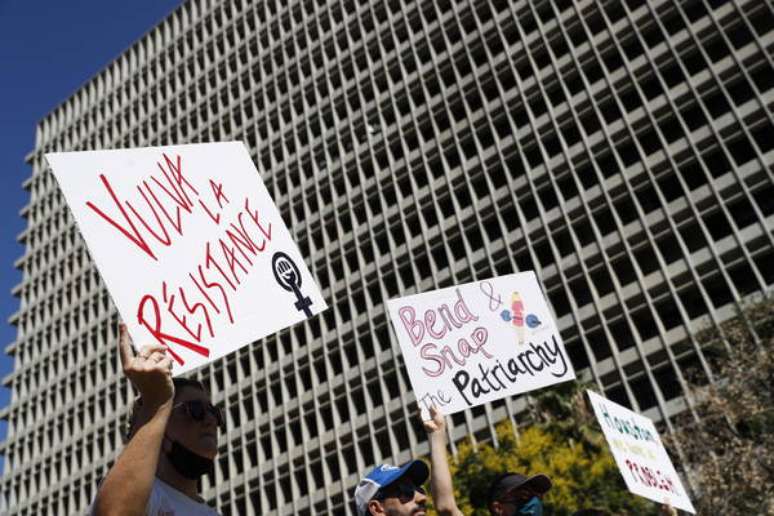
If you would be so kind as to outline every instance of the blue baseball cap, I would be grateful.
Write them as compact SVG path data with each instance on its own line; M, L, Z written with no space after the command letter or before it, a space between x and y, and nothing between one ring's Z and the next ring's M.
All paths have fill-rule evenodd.
M361 480L355 490L355 502L358 514L362 516L367 514L368 503L376 494L379 489L395 482L405 476L411 479L415 486L421 486L427 479L429 475L429 468L422 460L413 460L399 467L386 464L379 465Z

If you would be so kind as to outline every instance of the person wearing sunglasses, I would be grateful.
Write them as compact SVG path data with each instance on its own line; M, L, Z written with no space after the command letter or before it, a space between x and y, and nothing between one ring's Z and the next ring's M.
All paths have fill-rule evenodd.
M354 495L357 512L359 516L402 516L425 515L427 497L422 486L430 474L428 467L422 460L414 460L399 467L383 464L378 466L359 482Z
M487 494L488 505L490 513L494 516L510 516L519 515L542 516L543 512L543 505L542 498L550 489L552 485L551 481L546 475L540 474L528 477L518 473L507 472L499 475L493 480Z
M144 346L135 357L128 334L122 324L119 339L119 355L124 373L140 395L133 408L129 421L126 445L98 489L97 495L89 513L94 516L181 514L193 516L207 516L218 515L216 511L205 503L199 494L199 481L202 476L212 472L218 447L218 431L224 423L221 411L211 403L209 396L199 381L181 378L171 378L172 362L164 347L159 345Z

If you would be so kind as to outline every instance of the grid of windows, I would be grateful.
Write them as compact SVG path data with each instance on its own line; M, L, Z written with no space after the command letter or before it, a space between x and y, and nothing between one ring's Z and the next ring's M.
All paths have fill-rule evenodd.
M243 139L332 308L319 317L255 343L197 373L228 411L216 473L204 481L204 496L224 514L352 513L351 495L359 476L376 462L400 462L427 452L426 438L415 417L410 386L385 316L384 299L520 270L536 270L543 283L575 367L611 399L646 413L668 430L673 415L691 409L682 393L685 371L695 368L714 379L692 334L733 315L741 300L774 284L774 13L767 2L702 0L602 2L474 0L279 0L189 0L40 122L30 163L24 255L15 262L24 277L14 291L21 305L12 318L19 335L5 350L15 358L15 370L2 381L13 390L11 403L0 412L10 427L0 450L7 460L0 482L0 511L25 515L82 513L121 446L121 426L133 394L115 367L115 312L44 159L43 152ZM491 439L497 421L519 417L525 402L520 396L454 415L450 429L453 441L469 433L479 440Z

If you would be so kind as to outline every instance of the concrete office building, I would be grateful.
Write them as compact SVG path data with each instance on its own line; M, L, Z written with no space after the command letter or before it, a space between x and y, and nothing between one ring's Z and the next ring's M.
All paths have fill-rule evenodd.
M14 394L0 415L10 426L0 452L7 459L0 483L0 512L27 515L82 514L118 451L132 391L116 369L115 313L42 154L46 152L243 139L332 307L324 315L253 344L198 373L229 412L215 476L204 481L204 495L224 514L352 514L351 496L358 477L376 462L401 462L428 451L397 345L385 315L383 299L531 268L543 282L575 366L607 395L667 424L686 407L681 394L687 367L706 368L692 333L733 316L738 302L774 284L774 62L774 16L770 2L717 0L596 2L479 0L265 0L189 0L39 122L29 162L27 229L19 236L27 251L16 263L24 277L14 291L21 304L12 318L19 335L5 350L15 358L15 370L2 381ZM518 397L453 416L452 437L490 438L498 421L519 415L525 402Z

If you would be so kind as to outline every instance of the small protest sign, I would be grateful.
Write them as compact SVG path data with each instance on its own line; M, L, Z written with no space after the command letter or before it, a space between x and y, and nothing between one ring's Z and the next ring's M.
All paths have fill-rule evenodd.
M695 510L682 484L651 420L603 397L589 390L587 393L597 418L628 488L631 492L659 503L667 502L676 508L695 513Z
M435 405L446 415L509 396L573 379L575 374L534 272L523 272L406 297L388 300L388 308L415 394L426 419L430 405Z
M236 142L100 151L53 153L46 156L95 263L120 314L137 346L155 342L165 346L174 363L175 376L210 362L253 341L319 313L327 307L318 288L243 144Z

